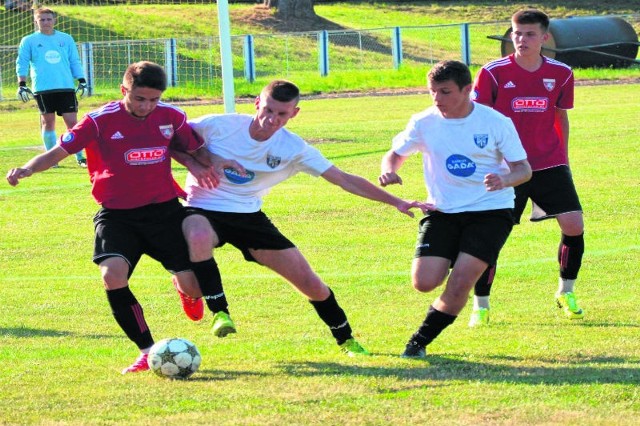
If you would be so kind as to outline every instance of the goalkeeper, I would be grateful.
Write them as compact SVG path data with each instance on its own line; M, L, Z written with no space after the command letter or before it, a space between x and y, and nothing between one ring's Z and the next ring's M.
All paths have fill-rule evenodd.
M78 104L77 95L83 96L87 89L82 66L75 41L71 35L54 29L56 22L56 13L47 7L34 10L34 19L37 31L23 38L20 43L16 63L16 71L19 85L17 96L25 103L32 98L36 100L41 116L42 140L47 151L55 147L57 139L55 129L56 114L62 117L68 130L77 123ZM76 162L82 167L86 167L86 159L81 151L76 154ZM27 77L30 73L33 91L27 87ZM74 80L78 81L77 87Z

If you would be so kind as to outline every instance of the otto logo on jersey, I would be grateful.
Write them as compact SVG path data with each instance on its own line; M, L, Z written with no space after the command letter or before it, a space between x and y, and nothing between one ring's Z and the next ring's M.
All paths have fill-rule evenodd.
M255 178L255 173L251 171L247 170L245 174L241 174L234 169L230 168L225 168L224 173L227 179L232 183L239 184L243 184L247 183L251 181Z
M543 112L547 110L549 106L549 99L545 97L519 97L513 99L511 103L512 109L515 112Z
M158 163L164 161L166 157L167 147L157 147L155 148L146 148L132 149L125 152L125 160L127 164L132 165L148 165Z
M448 171L455 176L462 177L466 177L470 176L475 172L476 168L476 164L472 160L465 156L457 154L455 154L448 157L446 161L446 166Z

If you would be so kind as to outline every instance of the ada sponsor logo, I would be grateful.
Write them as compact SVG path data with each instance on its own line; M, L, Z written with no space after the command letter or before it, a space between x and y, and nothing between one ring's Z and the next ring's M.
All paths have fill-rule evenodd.
M61 139L62 143L71 143L75 138L74 134L69 132L65 132L62 137Z
M274 156L270 155L267 155L266 163L270 168L275 169L281 162L281 157Z
M231 183L240 184L245 184L251 181L255 178L255 173L247 169L244 175L240 173L234 169L230 168L225 168L224 173L226 177Z
M149 165L158 163L164 161L166 157L167 147L157 147L155 148L150 148L132 149L125 152L125 160L127 164L132 165Z
M481 149L487 146L488 142L488 134L475 134L473 135L474 139L474 143Z
M169 124L170 125L161 125L160 124L159 129L161 133L165 138L170 140L173 136L174 132L173 125Z
M519 97L513 99L511 104L513 112L543 112L547 110L549 106L549 99L545 97Z
M446 161L446 166L448 171L452 174L456 176L462 177L466 177L471 176L475 172L476 168L476 164L472 160L465 156L457 154L455 154L448 157Z

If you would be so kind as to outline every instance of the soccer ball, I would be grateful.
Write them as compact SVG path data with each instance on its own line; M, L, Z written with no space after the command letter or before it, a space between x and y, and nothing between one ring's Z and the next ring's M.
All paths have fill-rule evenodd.
M157 342L152 346L148 355L148 363L151 370L156 374L160 376L172 379L186 379L199 369L201 362L201 356L195 345L191 342L182 338L168 338Z

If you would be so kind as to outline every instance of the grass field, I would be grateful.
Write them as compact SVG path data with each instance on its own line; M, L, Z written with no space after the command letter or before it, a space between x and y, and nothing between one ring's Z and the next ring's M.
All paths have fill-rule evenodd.
M634 425L640 417L640 311L638 307L640 221L637 137L639 85L577 87L575 110L571 111L571 156L575 179L586 214L586 250L577 290L587 319L573 323L562 318L552 302L557 280L556 249L559 235L554 222L526 223L516 227L502 254L492 300L492 327L473 331L466 326L470 307L432 344L426 361L403 360L398 356L438 291L425 295L411 290L409 273L417 222L386 207L342 193L323 180L300 175L282 184L266 197L265 211L302 250L320 275L330 284L348 315L357 337L374 355L353 360L341 354L310 305L274 274L243 261L239 253L226 247L216 251L239 334L221 340L209 333L210 318L196 324L184 318L167 272L149 259L143 259L130 281L156 339L174 336L185 337L197 344L204 358L200 371L186 382L170 382L148 374L121 376L119 371L134 359L137 352L112 319L96 266L91 263L93 202L87 175L69 158L59 167L31 177L15 188L0 183L0 297L3 309L0 326L0 425L150 424L291 425L517 424ZM381 157L412 114L431 104L426 95L303 100L300 114L289 127L310 141L341 168L375 181ZM41 150L35 110L3 111L0 129L0 171L19 165ZM403 169L404 186L390 189L401 197L421 199L425 198L419 158L412 157ZM190 116L222 111L222 105L186 107ZM176 166L177 181L184 181L185 170ZM239 112L251 112L250 104L241 104Z

